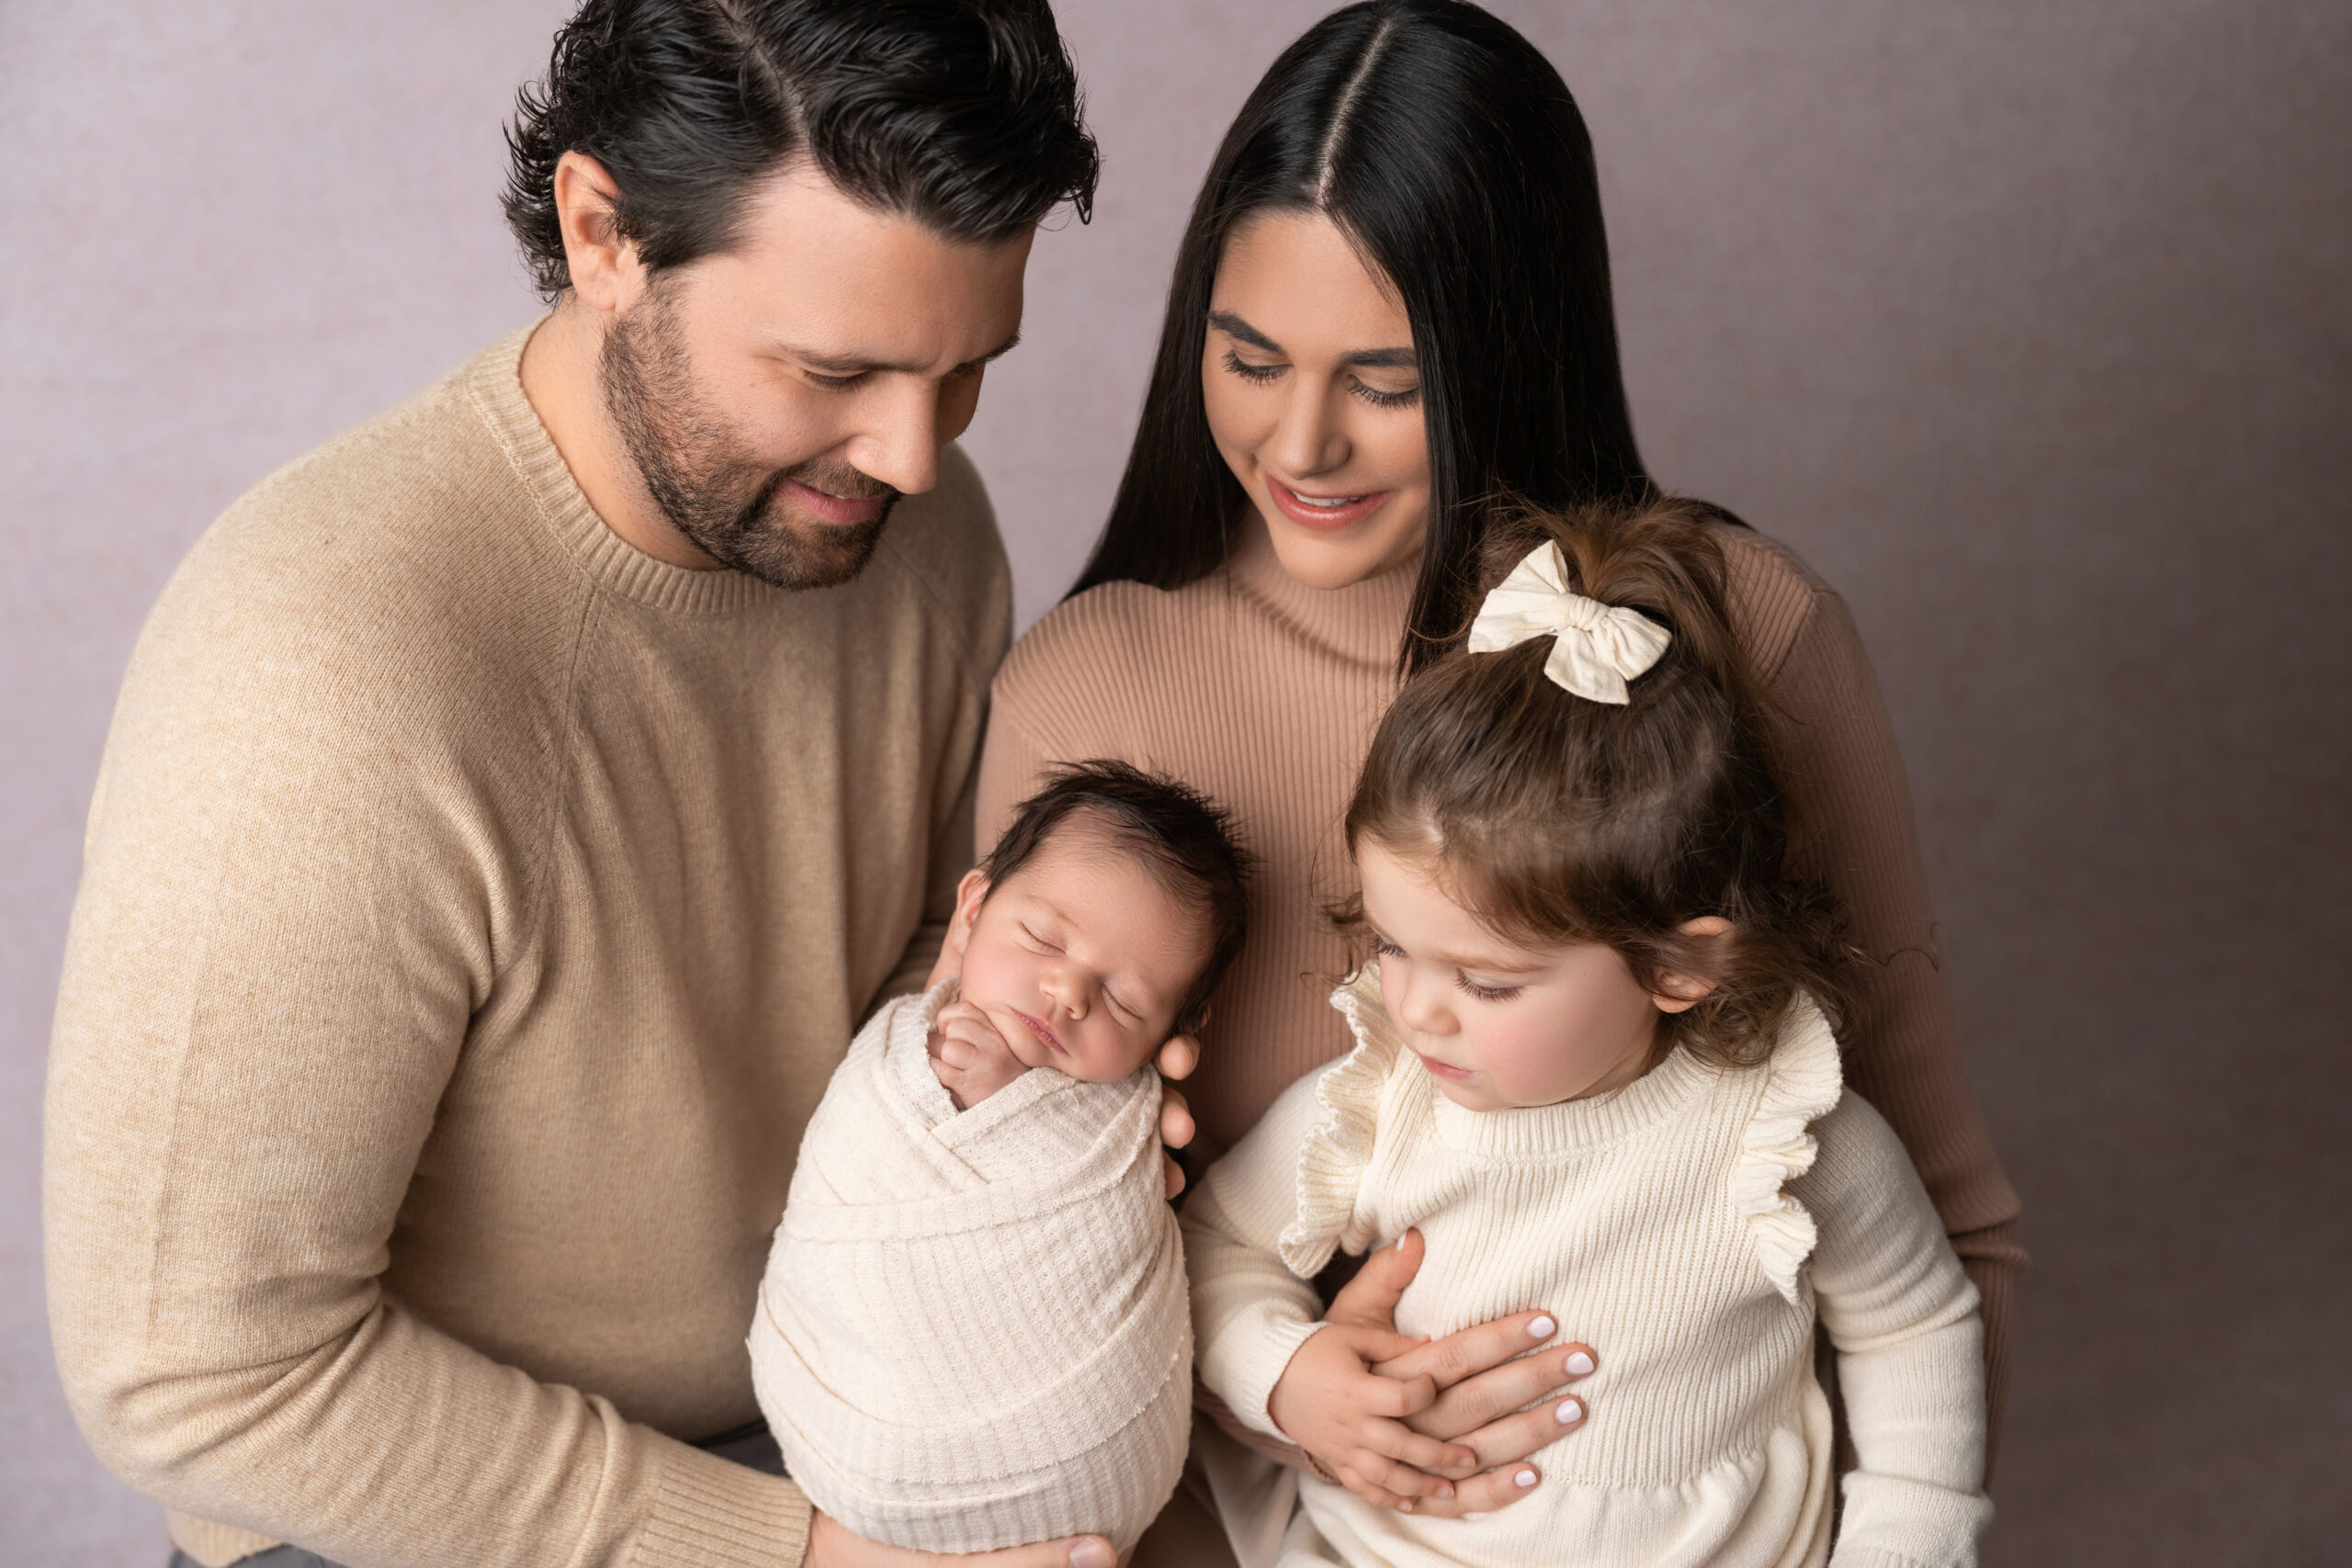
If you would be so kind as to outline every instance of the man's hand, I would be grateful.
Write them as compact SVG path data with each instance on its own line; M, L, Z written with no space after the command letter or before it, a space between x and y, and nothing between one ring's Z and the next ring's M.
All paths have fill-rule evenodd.
M1163 1099L1160 1112L1160 1132L1164 1145L1179 1148L1188 1145L1195 1134L1195 1125L1183 1095L1163 1083ZM1166 1081L1188 1077L1197 1066L1198 1047L1190 1037L1178 1035L1166 1042L1157 1055L1157 1068ZM1165 1195L1171 1200L1182 1191L1186 1181L1182 1171L1174 1160L1163 1156Z
M1029 1070L978 1008L959 1000L941 1008L928 1046L933 1074L959 1111L969 1109Z
M1469 1464L1431 1467L1404 1458L1389 1437L1390 1467L1340 1479L1367 1499L1418 1515L1449 1517L1497 1509L1525 1495L1541 1477L1524 1460L1583 1423L1584 1403L1568 1395L1569 1385L1594 1371L1597 1358L1589 1345L1546 1345L1557 1330L1548 1314L1532 1311L1469 1327L1436 1341L1399 1341L1407 1347L1372 1361L1369 1371L1410 1391L1430 1387L1434 1396L1412 1401L1396 1423L1413 1435L1474 1454ZM1337 1329L1394 1336L1395 1305L1422 1263L1425 1243L1418 1231L1408 1231L1396 1246L1381 1248L1335 1297L1325 1319ZM1430 1483L1452 1481L1452 1495L1438 1493Z
M1109 1541L1101 1536L1087 1536L1017 1547L987 1553L958 1555L930 1553L882 1545L857 1536L822 1513L814 1513L802 1568L1113 1568L1116 1560Z

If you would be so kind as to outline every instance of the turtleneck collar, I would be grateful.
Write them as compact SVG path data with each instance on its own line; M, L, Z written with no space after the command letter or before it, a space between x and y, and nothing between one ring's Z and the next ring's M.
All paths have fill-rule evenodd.
M744 573L729 570L696 570L662 561L629 544L605 524L582 491L522 388L519 375L523 350L541 322L535 322L486 349L462 374L469 398L530 493L549 530L589 578L619 595L652 607L688 615L729 613L757 604L784 592Z
M1351 663L1393 670L1399 655L1407 615L1418 581L1419 561L1410 561L1364 581L1329 591L1303 585L1283 570L1262 519L1251 513L1224 570L1236 592L1304 639Z

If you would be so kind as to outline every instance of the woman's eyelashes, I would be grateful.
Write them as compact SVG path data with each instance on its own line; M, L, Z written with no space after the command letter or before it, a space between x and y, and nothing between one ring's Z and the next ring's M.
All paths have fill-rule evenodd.
M1351 376L1346 387L1350 393L1380 409L1400 409L1418 402L1420 389L1418 385L1398 390L1386 390L1374 387ZM1257 364L1243 359L1229 347L1224 355L1224 366L1228 372L1252 384L1265 385L1278 378L1289 367L1283 363Z
M1375 407L1386 410L1410 406L1418 401L1420 389L1417 386L1396 391L1384 391L1351 377L1348 387L1351 392Z

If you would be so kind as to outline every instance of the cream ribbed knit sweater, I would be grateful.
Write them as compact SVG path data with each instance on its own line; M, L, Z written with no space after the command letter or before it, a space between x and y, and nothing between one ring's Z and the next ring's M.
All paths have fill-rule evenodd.
M132 655L94 805L52 1046L44 1156L49 1311L67 1395L102 1460L175 1510L174 1539L207 1564L285 1539L357 1565L787 1565L798 1562L808 1509L797 1488L685 1446L757 1416L743 1335L802 1128L870 998L931 960L917 928L946 918L969 854L970 793L987 681L1009 631L1009 572L971 466L951 451L936 491L901 503L865 572L842 588L788 593L734 572L681 570L632 549L591 510L519 388L517 333L416 399L267 479L212 526L167 588Z
M1049 764L1104 755L1173 773L1231 807L1261 863L1251 884L1251 940L1217 994L1200 1070L1182 1086L1199 1122L1201 1149L1212 1157L1242 1135L1287 1084L1347 1050L1347 1037L1324 998L1350 961L1323 908L1354 887L1340 822L1366 746L1396 686L1396 663L1414 581L1411 568L1330 592L1305 587L1282 571L1261 526L1251 525L1224 568L1172 592L1133 583L1110 583L1063 604L1023 635L999 673L980 776L978 841L990 843ZM1724 528L1732 615L1743 649L1785 719L1800 794L1816 830L1803 869L1826 878L1853 918L1853 940L1878 962L1855 966L1844 1039L1848 1076L1900 1134L1985 1303L1989 1364L1997 1405L2009 1289L2024 1259L2012 1236L2018 1207L1976 1111L1938 951L1903 768L1865 656L1843 603L1785 549L1754 531Z
M749 1337L756 1388L788 1468L820 1509L865 1538L926 1551L966 1553L1095 1531L1130 1548L1165 1503L1182 1466L1192 1399L1191 1341L1181 1242L1161 1183L1159 1076L1148 1068L1116 1083L1090 1083L1035 1067L962 1112L934 1077L927 1040L955 983L891 1003L865 1026L832 1080L806 1134Z
M1374 964L1333 996L1360 1042L1347 1057L1284 1091L1261 1124L1210 1172L1184 1213L1203 1379L1251 1427L1272 1434L1267 1396L1322 1310L1307 1280L1340 1246L1356 1252L1420 1228L1426 1261L1396 1308L1400 1331L1436 1336L1529 1308L1555 1313L1563 1337L1603 1347L1599 1370L1577 1388L1589 1411L1582 1427L1539 1454L1540 1490L1498 1513L1453 1520L1396 1514L1308 1476L1280 1561L1369 1568L1527 1568L1569 1561L1597 1568L1939 1568L1971 1563L1991 1506L1980 1495L1984 1434L1980 1320L1971 1288L1897 1140L1867 1103L1841 1090L1835 1041L1811 1003L1800 1004L1763 1067L1720 1072L1679 1048L1634 1085L1592 1099L1530 1110L1469 1112L1445 1100L1382 1010ZM1840 1383L1860 1469L1846 1477L1842 1527L1830 1552L1830 1416L1811 1368L1815 1308L1838 1351Z

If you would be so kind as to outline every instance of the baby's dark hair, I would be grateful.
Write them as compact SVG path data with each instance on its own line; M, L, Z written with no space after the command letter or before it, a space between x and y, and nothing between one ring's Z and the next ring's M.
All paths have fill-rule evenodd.
M1791 811L1769 708L1728 623L1724 551L1708 525L1719 514L1701 502L1664 498L1556 513L1506 507L1486 530L1479 587L1489 591L1532 551L1556 543L1574 592L1640 612L1672 633L1657 664L1630 682L1628 705L1600 704L1562 689L1544 671L1555 639L1540 636L1495 653L1450 652L1410 680L1377 730L1344 821L1351 853L1369 839L1399 856L1433 863L1452 896L1507 938L1538 944L1598 941L1617 949L1643 986L1656 993L1668 974L1713 980L1709 997L1676 1020L1679 1037L1705 1058L1747 1066L1767 1057L1800 987L1837 1018L1841 931L1826 891L1791 870ZM1733 931L1720 941L1693 940L1678 928L1700 917L1722 917Z
M1248 915L1247 881L1251 859L1237 840L1228 811L1182 782L1113 760L1094 759L1055 769L1046 785L1019 805L1016 815L978 867L993 890L1036 856L1057 829L1079 813L1110 831L1121 844L1139 852L1170 892L1193 904L1209 927L1211 941L1209 958L1177 1010L1174 1026L1179 1032L1194 1032L1205 1021L1212 996L1246 940Z

